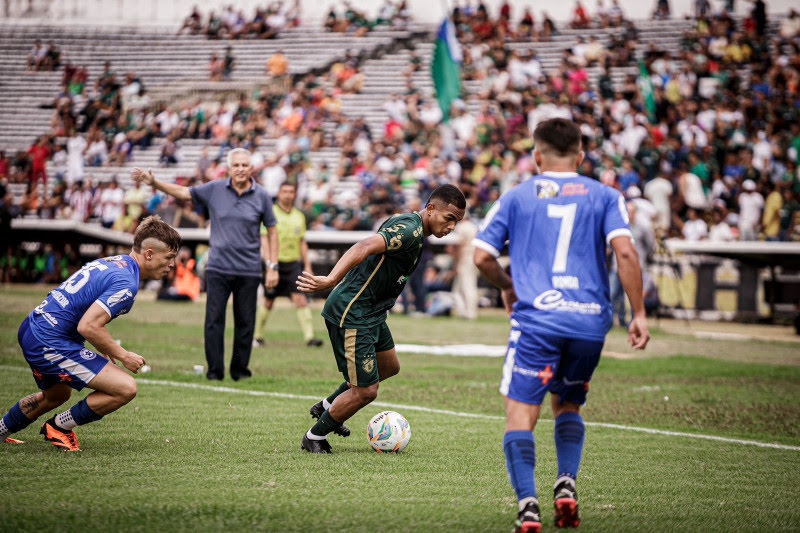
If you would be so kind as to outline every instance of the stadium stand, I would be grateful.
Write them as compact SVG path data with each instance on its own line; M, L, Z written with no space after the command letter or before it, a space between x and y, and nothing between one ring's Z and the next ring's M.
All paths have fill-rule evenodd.
M546 109L578 119L586 135L588 162L582 171L619 188L634 201L652 200L647 185L657 176L668 182L667 213L657 226L658 236L693 237L702 223L688 224L687 211L698 211L703 224L729 224L734 239L739 236L740 194L749 192L746 173L756 163L755 193L775 209L775 189L790 214L773 235L758 217L755 238L795 240L800 182L796 170L798 133L789 127L798 110L785 108L786 98L797 97L797 30L774 14L761 35L755 21L722 13L693 18L623 21L619 24L576 30L562 23L548 36L542 30L535 39L522 34L522 26L499 18L481 26L480 14L458 13L455 24L465 56L462 100L454 113L474 118L474 139L443 140L437 125L430 69L437 27L412 23L395 26L359 26L358 35L306 26L288 28L273 39L218 40L162 28L65 26L0 23L0 65L6 74L0 88L0 148L10 160L45 134L63 146L68 138L55 110L63 93L64 66L54 71L27 70L25 58L35 40L44 36L61 47L61 65L86 68L89 97L102 102L106 63L121 83L128 72L145 87L144 97L127 101L128 139L135 146L120 166L85 166L94 186L116 179L127 190L132 166L156 168L164 180L208 180L205 167L235 145L252 145L265 157L261 178L265 180L271 165L284 168L273 174L299 180L310 227L323 231L343 227L342 220L358 218L360 231L442 181L457 181L469 196L473 214L479 217L503 191L530 176L525 138ZM63 195L53 178L32 210L27 204L35 194L24 179L10 180L15 203L29 217L68 216L57 208L41 209L47 197ZM236 59L228 80L209 81L209 58L229 53ZM268 79L264 62L279 50L284 52L289 64L286 78ZM212 124L227 111L234 125L220 132L190 125L200 107ZM172 135L152 126L164 109L174 108L181 126ZM646 80L658 98L657 116L650 116L642 91ZM47 161L47 175L64 174L64 159ZM116 129L108 125L98 134L112 151ZM655 155L655 165L639 152L644 137L655 144L644 147ZM770 143L777 148L762 161L758 148ZM693 193L701 186L702 205L692 204ZM254 129L247 120L252 114L263 119ZM519 64L529 77L518 85ZM81 136L93 135L85 123ZM175 160L163 159L176 148ZM778 116L769 125L761 117Z

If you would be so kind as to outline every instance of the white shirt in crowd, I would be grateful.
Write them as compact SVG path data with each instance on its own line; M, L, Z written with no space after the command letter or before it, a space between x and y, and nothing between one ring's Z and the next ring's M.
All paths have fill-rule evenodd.
M682 232L685 240L690 241L698 241L707 237L708 233L708 228L706 222L699 218L695 220L687 220L684 224Z
M761 219L761 212L764 206L764 199L762 195L757 192L754 191L750 192L744 192L740 194L738 199L739 205L739 218L740 240L756 240L757 236L757 229Z
M438 104L433 100L427 100L419 111L419 120L425 125L431 127L436 125L442 120L443 116L442 112Z
M407 105L405 101L395 95L393 95L388 101L384 102L383 107L391 119L403 124L406 120Z
M697 114L696 121L699 126L706 132L713 131L716 124L717 114L714 109L709 108L701 111Z
M92 142L87 148L85 153L87 160L91 161L95 159L95 158L99 159L100 164L103 165L107 162L108 156L108 148L105 141L102 139Z
M104 223L112 223L122 215L124 207L124 190L120 187L110 186L103 190L100 197L101 209L101 218Z
M757 135L758 141L753 146L753 154L752 163L753 167L759 170L762 174L767 172L771 169L772 155L772 146L768 141L765 132L760 131Z
M450 120L450 125L453 129L458 140L464 143L468 142L474 135L475 129L477 125L477 121L473 115L465 111Z
M682 121L678 124L677 128L681 136L681 140L684 146L695 148L702 148L708 145L708 137L701 127L693 123L689 124Z
M177 128L180 123L180 116L171 108L167 108L156 116L155 119L159 125L161 134L164 136L168 135L173 129Z
M701 179L696 175L690 172L686 172L681 176L682 184L682 191L686 205L692 208L700 210L705 210L708 206L708 201L704 192Z
M649 133L647 129L637 120L626 119L628 123L622 131L620 137L620 144L625 154L632 157L635 156L638 151L643 140L648 137Z
M81 188L70 193L69 204L71 212L71 219L80 222L84 222L90 217L91 211L92 192L87 188Z
M536 86L542 74L541 70L541 66L539 62L535 60L524 60L517 57L513 57L509 60L508 69L511 85L516 89L524 89Z
M708 240L715 242L727 242L734 241L735 237L731 228L724 220L711 226L708 231Z
M316 178L309 186L306 197L306 200L312 204L327 204L330 191L329 184L320 178Z
M537 125L542 121L554 118L563 118L568 120L572 120L572 114L571 109L565 106L560 106L553 103L545 103L539 105L528 113L527 119L529 131L532 134L535 130Z
M673 191L673 187L670 181L660 176L658 176L645 184L644 189L644 196L651 201L657 214L655 220L656 225L660 228L665 229L669 228L671 223L671 216L670 197Z
M273 160L267 162L267 163L261 174L261 181L263 186L272 198L276 198L280 188L280 185L286 180L287 176L285 170L277 161Z
M636 209L634 223L648 231L654 231L654 225L657 221L659 213L654 204L650 200L640 197L630 199Z

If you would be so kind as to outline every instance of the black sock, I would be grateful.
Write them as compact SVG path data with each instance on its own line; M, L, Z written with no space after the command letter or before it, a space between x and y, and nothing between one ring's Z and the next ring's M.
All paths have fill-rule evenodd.
M319 436L326 436L341 425L341 423L336 421L326 409L315 424L310 430L312 434Z

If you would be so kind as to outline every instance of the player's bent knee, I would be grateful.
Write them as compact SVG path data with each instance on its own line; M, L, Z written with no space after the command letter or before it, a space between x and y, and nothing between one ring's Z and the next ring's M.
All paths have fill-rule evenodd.
M68 401L71 395L72 390L66 386L57 385L34 395L33 402L31 406L31 411L35 410L35 406L36 402L41 401L40 408L41 410L48 411L57 407ZM25 407L23 405L23 411L25 411Z
M118 397L126 404L133 400L136 396L137 392L137 385L135 381L131 378L120 388Z
M551 406L554 418L556 418L563 413L567 412L580 413L581 405L571 402L565 401L562 403L556 399L552 399Z
M356 396L358 400L362 407L367 405L376 399L378 394L378 385L377 384L367 387L352 387L351 391L352 390L356 391Z

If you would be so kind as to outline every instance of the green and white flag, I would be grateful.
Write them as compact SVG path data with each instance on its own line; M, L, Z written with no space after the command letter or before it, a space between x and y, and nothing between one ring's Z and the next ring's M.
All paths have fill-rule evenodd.
M438 102L443 114L443 120L447 123L450 113L451 102L459 98L461 90L461 72L462 54L460 45L456 38L453 26L449 19L445 19L440 26L437 36L431 68L431 72Z
M643 60L639 60L638 64L639 68L639 76L637 82L638 88L644 102L646 113L651 124L656 124L656 104L653 91L653 86L650 78L650 74Z

